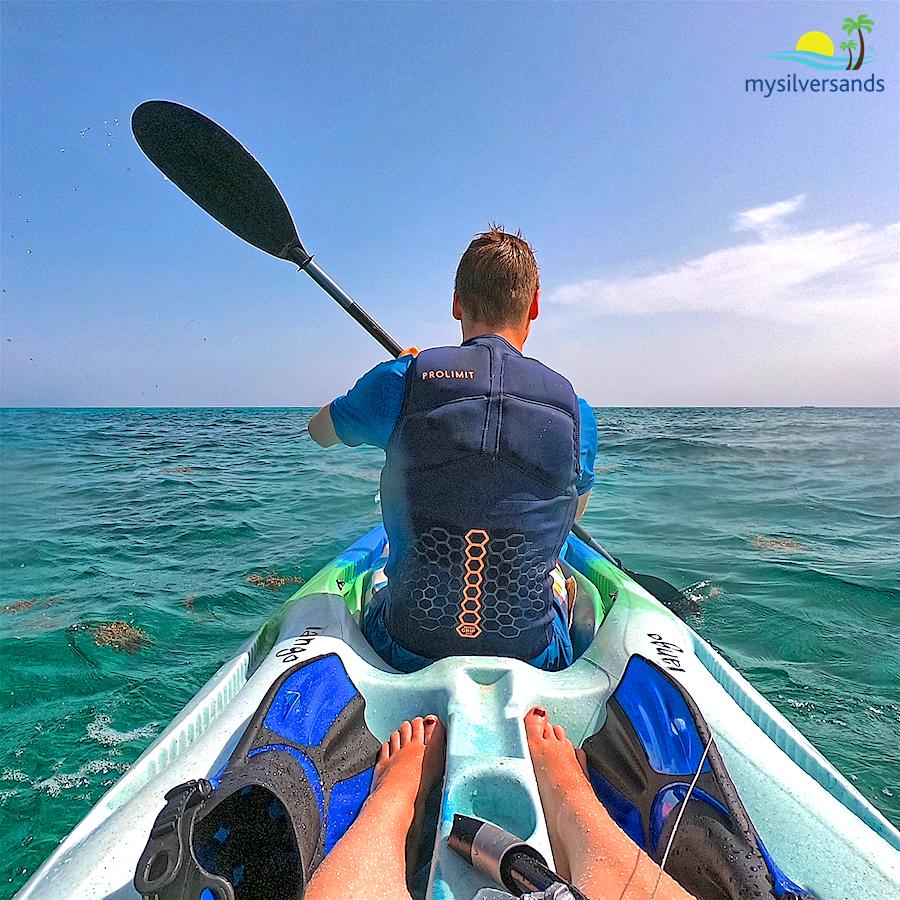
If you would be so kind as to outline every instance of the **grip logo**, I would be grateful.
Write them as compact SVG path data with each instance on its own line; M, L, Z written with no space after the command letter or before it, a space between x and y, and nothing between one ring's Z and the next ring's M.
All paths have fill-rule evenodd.
M456 631L460 637L474 639L482 633L481 622L483 579L489 536L483 529L472 529L465 536L465 571L463 596Z

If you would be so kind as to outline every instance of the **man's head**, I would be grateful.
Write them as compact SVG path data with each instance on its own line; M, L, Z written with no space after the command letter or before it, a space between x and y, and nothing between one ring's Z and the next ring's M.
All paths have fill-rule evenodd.
M479 235L472 241L460 260L456 274L455 287L456 297L469 319L497 328L518 326L527 320L540 286L538 267L531 247L518 234L514 235L505 232L498 226L492 225L489 231Z

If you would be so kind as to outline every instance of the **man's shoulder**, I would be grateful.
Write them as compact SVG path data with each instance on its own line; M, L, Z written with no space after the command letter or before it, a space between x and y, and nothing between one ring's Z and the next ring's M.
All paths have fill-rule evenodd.
M379 363L360 378L347 394L332 401L330 409L336 433L343 443L353 446L364 443L384 448L398 417L404 394L407 374L414 357L406 356Z
M404 377L414 359L413 355L407 355L384 361L378 364L371 369L362 377L366 378L370 376L375 377Z
M543 373L544 377L554 384L567 391L571 391L572 395L577 398L574 388L568 378L563 374L549 365L534 357L522 355L521 358L524 364L532 368L533 371Z

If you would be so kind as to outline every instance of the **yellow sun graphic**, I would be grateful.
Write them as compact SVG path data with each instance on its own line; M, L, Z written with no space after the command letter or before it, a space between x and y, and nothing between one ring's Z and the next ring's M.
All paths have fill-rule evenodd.
M834 48L833 43L827 35L818 31L813 31L805 34L799 39L795 50L812 52L831 57L834 55Z

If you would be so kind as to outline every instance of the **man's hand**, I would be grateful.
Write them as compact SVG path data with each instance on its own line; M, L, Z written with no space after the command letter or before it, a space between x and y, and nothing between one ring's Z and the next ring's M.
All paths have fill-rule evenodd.
M408 348L404 350L400 353L398 358L408 356L417 357L420 351L417 347L413 346Z

